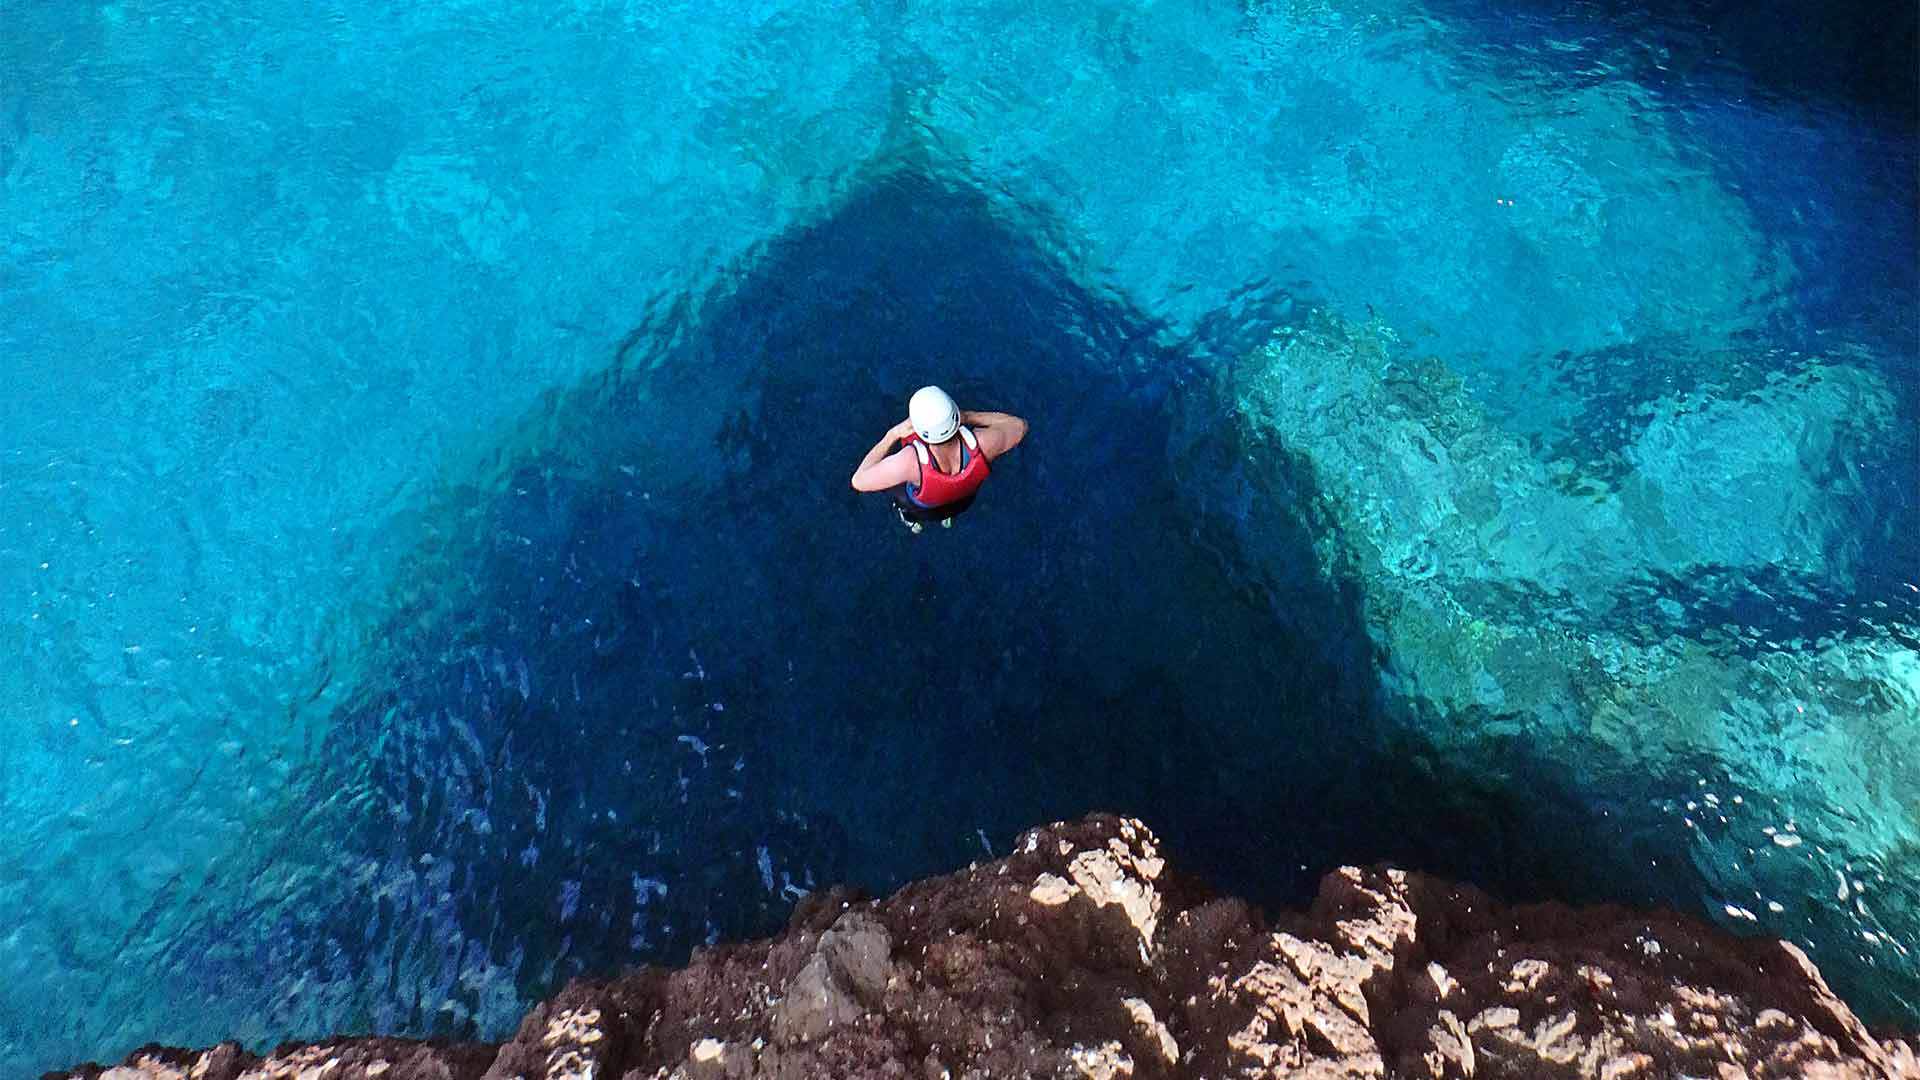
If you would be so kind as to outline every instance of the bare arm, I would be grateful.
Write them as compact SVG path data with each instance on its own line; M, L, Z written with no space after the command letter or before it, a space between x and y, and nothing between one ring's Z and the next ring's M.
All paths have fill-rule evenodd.
M1024 419L1007 413L966 411L961 413L961 422L974 430L982 452L990 462L1018 446L1027 434L1028 424Z
M890 455L892 446L912 430L910 421L903 420L887 432L867 453L851 478L851 485L856 490L866 492L881 491L915 481L918 476L918 460L910 451L903 449Z

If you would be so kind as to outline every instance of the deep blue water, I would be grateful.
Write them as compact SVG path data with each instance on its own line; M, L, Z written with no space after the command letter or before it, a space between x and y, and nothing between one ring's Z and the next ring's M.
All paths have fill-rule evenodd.
M0 594L9 599L0 688L0 1072L119 1055L144 1040L271 1042L343 1029L498 1036L560 980L775 927L801 891L844 880L877 890L999 851L1018 828L1099 808L1145 816L1193 871L1268 903L1296 902L1329 865L1389 858L1522 896L1662 903L1805 943L1848 999L1879 1022L1920 1025L1920 503L1914 9L1895 5L1196 4L679 6L649 2L408 8L160 3L81 7L0 1L0 424ZM911 538L844 476L925 381L1032 418L1033 433L958 528Z

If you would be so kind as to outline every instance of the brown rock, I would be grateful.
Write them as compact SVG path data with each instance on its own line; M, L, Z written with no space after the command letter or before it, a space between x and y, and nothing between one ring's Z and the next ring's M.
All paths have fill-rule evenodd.
M497 1047L374 1038L287 1045L260 1059L229 1043L201 1052L146 1046L112 1069L89 1065L49 1077L102 1080L623 1080L1125 1078L1515 1078L1800 1077L1842 1080L1920 1077L1909 1043L1873 1035L1830 990L1803 952L1777 940L1737 939L1680 915L1558 905L1502 906L1472 888L1390 868L1342 868L1325 876L1311 909L1267 922L1241 900L1215 898L1170 870L1149 829L1135 821L1098 816L1028 831L1007 859L916 883L879 902L837 888L806 900L780 937L701 951L681 970L641 969L610 980L577 980L528 1014L513 1039Z

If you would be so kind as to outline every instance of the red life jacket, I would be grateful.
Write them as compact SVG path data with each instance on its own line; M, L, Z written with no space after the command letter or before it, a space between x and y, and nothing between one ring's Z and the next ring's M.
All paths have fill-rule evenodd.
M961 501L975 494L990 474L989 464L970 428L963 426L958 429L964 444L966 461L959 472L951 475L944 473L934 464L927 444L915 433L909 434L901 441L915 451L920 468L920 482L907 485L907 497L924 508L938 507Z

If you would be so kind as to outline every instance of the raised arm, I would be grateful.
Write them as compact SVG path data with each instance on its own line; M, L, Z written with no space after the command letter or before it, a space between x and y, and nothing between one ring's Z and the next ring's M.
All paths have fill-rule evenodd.
M998 458L1020 444L1028 432L1028 424L1024 419L1007 413L962 411L961 422L974 430L983 454L990 461Z
M913 430L910 421L903 420L883 436L866 455L851 478L851 486L856 490L866 492L881 491L916 481L918 477L918 462L914 454L904 448L898 452L889 453L894 444Z

